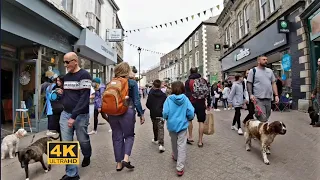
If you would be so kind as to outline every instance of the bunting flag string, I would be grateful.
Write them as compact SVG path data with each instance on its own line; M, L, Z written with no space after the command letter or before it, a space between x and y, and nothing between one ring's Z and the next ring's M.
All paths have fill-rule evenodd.
M180 18L180 21L178 20L177 20L172 21L160 24L147 27L141 28L131 30L127 30L125 31L128 35L128 33L137 32L141 32L140 30L148 29L152 28L150 29L159 28L163 28L168 27L169 23L172 27L174 25L173 23L174 21L176 25L178 25L178 21L179 21L180 23L181 20L181 24L185 22L189 22L190 18L188 17L191 17L191 20L194 20L196 14L200 19L202 13L205 16L209 10L213 14L214 7L212 7L208 9L198 13L188 16L184 18ZM215 8L219 10L220 9L220 5L217 5ZM184 21L185 20L187 21Z
M135 45L125 41L125 43L130 45L130 47L136 48L136 49L140 47L142 52L143 51L149 52L153 54L155 54L162 55L162 56L166 54L167 53L164 53L156 51L151 50L144 48L143 48L140 46Z

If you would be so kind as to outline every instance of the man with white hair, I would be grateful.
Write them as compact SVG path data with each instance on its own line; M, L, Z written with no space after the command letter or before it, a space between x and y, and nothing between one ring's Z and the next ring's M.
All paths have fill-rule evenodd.
M61 135L63 141L73 141L74 131L76 131L77 138L80 144L82 153L84 157L82 164L82 167L87 167L90 163L90 159L92 151L90 140L89 136L87 131L89 122L89 114L90 92L92 81L90 74L85 70L80 68L78 62L78 56L74 52L70 52L64 55L64 64L67 69L68 73L65 75L64 80L63 97L62 101L64 106L64 110L61 114L60 121ZM77 165L66 165L66 174L60 180L76 180L80 179L78 173L78 169Z

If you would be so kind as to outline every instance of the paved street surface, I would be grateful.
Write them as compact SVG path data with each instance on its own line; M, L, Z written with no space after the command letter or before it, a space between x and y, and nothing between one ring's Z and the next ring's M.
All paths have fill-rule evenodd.
M272 112L271 120L281 120L286 124L288 130L286 136L277 136L272 147L272 153L269 157L271 165L268 166L263 163L260 153L260 147L257 141L253 141L253 147L251 152L245 152L244 137L239 135L230 129L231 123L233 116L233 111L223 111L219 112L214 112L216 134L204 137L204 146L201 150L195 143L193 146L188 145L187 160L185 170L185 175L179 179L191 179L242 180L246 179L255 180L320 180L320 128L315 129L309 126L310 121L307 114L295 111L281 113L279 112ZM132 164L136 166L135 171L129 171L126 169L120 172L116 172L111 137L111 133L108 133L109 128L108 124L98 126L98 134L91 136L91 141L93 149L93 153L90 166L85 168L80 167L80 175L82 180L106 180L121 179L144 180L155 179L159 180L172 179L177 179L175 168L175 164L171 158L171 148L167 130L165 130L165 146L167 151L162 154L158 152L157 145L151 144L152 134L152 128L148 110L146 113L146 122L142 127L137 119L136 130L136 137L131 160ZM45 173L39 163L29 166L31 180L59 180L64 174L64 166L55 165L50 172ZM21 180L25 179L25 175L24 170L20 168L17 158L3 160L1 167L3 180ZM23 139L21 143L21 147L27 146L30 142L32 137L28 136ZM35 140L44 136L44 132L37 134ZM244 110L242 113L242 120L247 113ZM193 130L197 130L197 124ZM93 119L91 124L89 130L93 124ZM197 134L194 139L196 140Z

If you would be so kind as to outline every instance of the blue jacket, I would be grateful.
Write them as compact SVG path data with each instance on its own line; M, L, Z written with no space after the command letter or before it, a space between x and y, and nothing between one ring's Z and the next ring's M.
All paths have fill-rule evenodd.
M53 89L55 88L56 84L54 83L50 84L46 89L46 114L49 115L53 115L53 112L50 100L50 95ZM51 92L50 89L50 87L51 88ZM52 86L52 89L51 87Z
M129 82L129 97L131 102L136 109L139 117L143 115L144 114L144 110L142 108L142 104L141 106L139 91L137 82L135 80L129 79L128 84Z
M187 129L189 125L188 121L193 120L194 116L194 108L193 106L187 97L183 94L179 95L174 95L174 94L169 96L166 100L164 104L163 111L163 118L167 120L167 125L168 131L177 133Z
M105 85L101 84L100 85L98 90L95 89L94 98L94 109L98 109L102 107L102 95L105 90Z

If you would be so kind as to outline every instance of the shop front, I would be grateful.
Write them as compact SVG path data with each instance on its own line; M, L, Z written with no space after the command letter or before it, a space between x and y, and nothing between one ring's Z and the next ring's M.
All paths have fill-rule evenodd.
M47 120L44 110L45 102L44 95L41 91L41 84L56 75L64 74L66 73L63 62L63 57L64 53L72 51L72 44L74 44L80 35L81 27L69 21L65 16L51 8L41 1L35 1L32 5L19 0L13 1L4 0L2 3L3 8L1 20L1 35L2 39L1 46L1 72L4 76L1 77L1 83L2 97L1 108L3 116L1 118L3 132L8 133L12 133L14 121L17 109L22 108L29 109L26 113L30 118L32 124L25 123L25 129L29 130L30 124L33 132L38 132L47 129ZM59 18L67 27L66 29L60 28L54 23ZM43 12L40 16L32 10L34 7L37 12ZM21 122L21 118L19 115L18 122ZM18 123L17 128L22 127ZM49 21L49 17L54 18Z
M309 55L311 70L311 89L312 91L315 87L316 77L316 72L318 68L318 66L317 62L320 57L320 1L315 1L311 4L310 4L300 16L303 22L305 29L307 38L307 42L309 46Z
M298 49L298 43L301 42L301 37L299 37L294 33L297 28L299 28L298 23L295 23L295 11L288 16L280 18L237 48L235 50L221 58L221 65L225 80L232 80L235 73L245 73L245 71L257 66L257 58L262 55L266 56L268 59L268 67L272 69L275 75L282 83L282 96L287 98L293 101L292 108L298 108L298 99L304 98L304 95L300 89L301 82L300 77L300 70L299 57L302 53ZM281 23L286 23L286 26L289 26L285 32L281 32ZM278 88L281 88L280 84Z
M74 51L79 55L80 59L80 64L81 68L86 69L91 74L92 78L100 77L99 78L103 81L101 82L105 83L107 78L108 68L107 66L116 64L117 62L117 53L115 49L113 48L103 40L97 35L91 31L87 29L83 29L80 36L79 40L76 43L74 47Z

